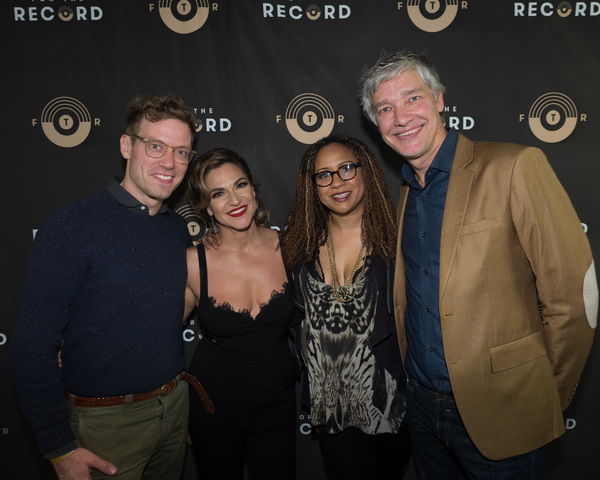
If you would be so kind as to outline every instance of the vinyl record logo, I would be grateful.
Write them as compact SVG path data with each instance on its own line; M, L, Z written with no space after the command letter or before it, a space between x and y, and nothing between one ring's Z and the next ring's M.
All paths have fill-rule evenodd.
M207 226L204 220L196 214L189 204L187 204L180 207L176 210L176 213L183 217L187 223L189 233L191 237L194 242L198 241L204 234L207 229Z
M572 100L564 94L556 92L552 92L541 96L535 101L530 110L528 116L530 129L538 139L548 143L557 143L567 138L574 130L577 124L578 115L576 106Z
M291 135L300 142L306 144L311 144L320 139L329 135L332 131L335 123L334 116L334 112L330 104L322 97L318 95L309 93L304 93L294 98L287 107L285 115L286 126Z
M322 13L321 8L317 5L312 4L308 7L307 7L306 13L307 17L311 20L316 20L320 18Z
M50 141L59 146L67 148L75 147L83 142L89 134L91 129L91 118L90 114L84 105L79 101L70 97L58 97L46 105L43 110L41 116L41 120L42 128L44 133Z
M74 17L74 13L72 8L68 6L61 6L58 10L58 18L59 18L64 21L71 21Z
M561 2L557 7L556 11L559 16L565 18L563 17L568 17L572 12L573 8L569 2Z
M189 34L201 28L205 23L209 14L209 0L159 0L158 4L160 17L168 28L177 33L182 34Z
M424 31L432 33L438 32L444 29L450 25L456 16L458 11L458 0L408 0L407 5L407 11L410 19L418 28Z

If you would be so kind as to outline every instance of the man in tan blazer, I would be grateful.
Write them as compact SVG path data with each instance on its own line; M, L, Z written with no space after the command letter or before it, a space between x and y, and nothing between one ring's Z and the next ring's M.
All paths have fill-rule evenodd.
M590 245L568 197L540 149L504 143L473 142L443 125L443 86L430 60L411 52L386 53L364 72L361 80L363 111L377 126L385 142L405 159L398 211L399 231L394 290L395 313L400 347L408 375L407 414L419 471L423 479L488 478L511 480L541 478L544 445L565 432L562 411L570 404L590 350L598 313L598 290Z

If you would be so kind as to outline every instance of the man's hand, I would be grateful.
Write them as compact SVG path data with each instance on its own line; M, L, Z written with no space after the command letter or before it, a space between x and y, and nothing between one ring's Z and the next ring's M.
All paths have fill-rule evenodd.
M82 448L77 448L69 456L53 465L59 480L90 480L90 472L92 468L96 469L107 475L114 475L118 468L86 449Z
M214 250L218 250L221 243L220 233L214 233L209 230L207 230L203 237L201 237L199 241L194 243L196 244L201 243L207 249L213 248Z

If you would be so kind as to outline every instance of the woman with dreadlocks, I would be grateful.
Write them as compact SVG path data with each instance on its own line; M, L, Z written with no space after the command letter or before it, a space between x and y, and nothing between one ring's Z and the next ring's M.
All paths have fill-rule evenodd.
M330 136L315 143L305 153L299 171L295 196L287 222L279 238L286 267L294 272L298 302L305 313L300 332L299 345L308 380L311 423L319 431L319 442L328 479L374 479L400 477L410 458L410 440L407 429L402 423L405 411L404 390L406 381L398 344L392 307L392 280L397 234L395 213L382 171L375 157L366 145L349 136Z

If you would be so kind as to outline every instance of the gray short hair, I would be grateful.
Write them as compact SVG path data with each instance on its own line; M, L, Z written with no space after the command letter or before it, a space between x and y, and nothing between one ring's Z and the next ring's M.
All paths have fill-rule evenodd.
M406 71L415 71L421 78L432 92L436 99L440 93L445 93L445 88L441 83L438 72L432 62L424 56L420 55L413 51L404 50L389 54L384 51L375 62L364 70L360 78L361 92L361 104L364 115L376 125L376 113L373 106L373 97L381 83L390 80L399 76Z

